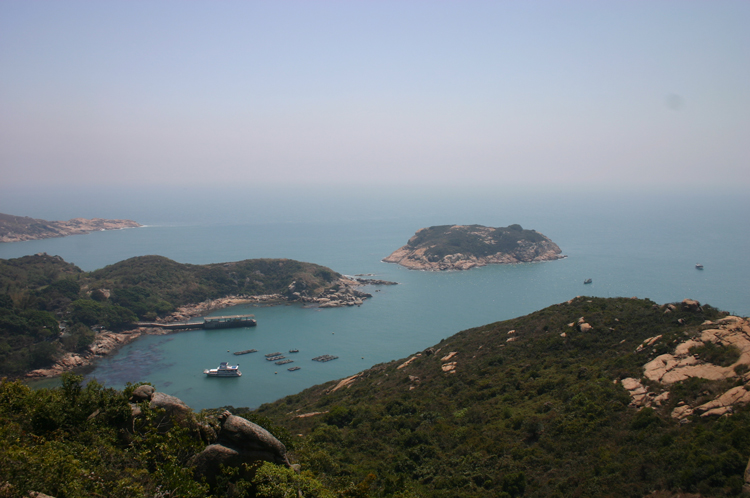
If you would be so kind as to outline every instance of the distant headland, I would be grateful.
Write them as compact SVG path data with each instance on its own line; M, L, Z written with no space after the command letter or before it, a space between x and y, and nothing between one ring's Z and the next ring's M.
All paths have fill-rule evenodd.
M448 270L467 270L474 267L492 264L505 264L554 260L564 258L559 247L547 237L533 230L526 230L517 224L496 228L479 225L444 225L419 229L406 245L396 250L382 261L399 264L410 269L435 271Z
M51 221L11 215L0 213L0 242L13 242L42 239L89 233L95 231L113 230L127 228L141 227L140 223L130 220L112 220L96 218L92 219L76 218L66 221Z

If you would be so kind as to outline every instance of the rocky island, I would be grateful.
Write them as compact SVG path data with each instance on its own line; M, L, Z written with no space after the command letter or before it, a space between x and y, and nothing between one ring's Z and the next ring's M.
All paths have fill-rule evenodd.
M66 236L70 235L85 234L95 231L99 231L141 227L140 223L130 220L114 220L95 218L91 219L77 218L66 221L49 221L0 213L0 242L14 242Z
M516 223L507 227L496 228L479 225L446 225L423 228L417 231L407 244L382 260L385 262L396 263L410 269L435 271L444 270L464 270L489 264L505 264L554 260L564 258L559 247L547 237L533 230L526 230Z

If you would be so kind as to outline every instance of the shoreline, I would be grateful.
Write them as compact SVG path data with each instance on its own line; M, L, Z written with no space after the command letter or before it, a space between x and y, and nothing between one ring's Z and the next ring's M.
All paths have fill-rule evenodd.
M336 290L328 289L319 296L313 297L293 293L290 298L277 294L249 296L241 295L233 295L182 306L164 317L157 318L155 323L165 323L185 322L193 318L206 315L214 311L244 304L271 306L294 304L300 304L309 307L328 308L350 306L359 306L372 295L354 289L354 287L366 285L392 285L397 283L383 281L360 279L353 280L343 277L337 282L344 288ZM167 335L182 332L182 330L173 330L156 327L136 327L118 332L103 330L98 333L90 346L83 353L67 352L49 368L36 369L14 377L15 379L38 380L54 378L66 372L92 367L98 359L111 355L124 346L133 342L141 337L149 335Z
M412 271L443 272L450 271L465 271L475 268L493 265L509 265L533 263L541 263L551 261L555 261L568 258L567 255L544 256L532 259L527 261L514 258L509 258L502 260L494 259L490 257L486 258L481 258L471 257L467 259L463 259L453 262L447 262L443 261L433 262L416 261L406 256L396 259L393 256L397 251L388 257L382 259L381 262L392 264L396 264Z

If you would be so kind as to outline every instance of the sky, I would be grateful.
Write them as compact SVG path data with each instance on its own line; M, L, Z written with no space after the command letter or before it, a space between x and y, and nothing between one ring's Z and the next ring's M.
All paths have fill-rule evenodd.
M43 1L0 1L0 187L150 185L329 185L539 186L567 188L629 186L748 188L750 177L750 1L412 1Z

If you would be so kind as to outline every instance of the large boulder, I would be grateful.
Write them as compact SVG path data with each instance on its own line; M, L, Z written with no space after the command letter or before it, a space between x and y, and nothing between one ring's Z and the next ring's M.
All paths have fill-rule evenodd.
M226 466L239 467L243 464L261 461L266 461L291 468L286 452L286 447L277 439L265 429L241 417L235 416L226 410L219 418L220 426L217 444L209 445L200 453L191 459L190 465L194 467L197 475L205 478L209 483L214 482L219 473L222 465Z
M682 302L682 307L684 311L689 311L693 312L700 311L701 306L699 301L691 299L684 299Z
M216 433L209 424L198 421L191 408L178 398L161 392L157 392L153 386L147 385L141 385L136 388L131 395L130 399L131 415L134 419L143 415L139 403L148 402L149 408L164 410L168 416L160 419L157 424L159 431L167 431L175 424L191 429L197 437L206 442L216 441Z

